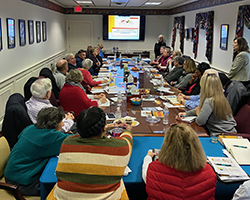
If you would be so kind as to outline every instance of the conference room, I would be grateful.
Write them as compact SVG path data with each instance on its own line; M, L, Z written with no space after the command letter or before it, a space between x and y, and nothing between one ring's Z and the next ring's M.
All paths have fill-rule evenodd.
M45 67L53 70L57 61L65 57L67 53L76 53L81 49L87 49L88 45L97 46L100 42L105 47L101 50L108 56L114 55L114 48L124 56L137 56L146 54L150 60L155 60L154 47L159 35L163 35L167 46L171 46L171 50L180 50L185 55L189 56L195 60L196 64L203 62L209 63L211 67L219 72L228 74L231 68L234 56L232 44L237 32L248 41L250 40L246 21L240 25L237 23L245 5L249 5L248 1L171 1L167 2L162 1L160 5L144 5L146 1L127 1L120 4L112 1L105 2L93 1L86 4L58 1L28 1L10 0L6 2L0 2L1 22L0 57L1 55L0 94L1 105L0 109L1 127L4 119L6 104L11 94L18 93L24 95L23 87L30 77L38 77L41 70ZM141 170L143 159L149 149L160 148L163 140L163 126L161 122L158 126L141 126L145 122L143 117L141 125L133 128L134 138L134 150L132 154L130 163L132 171L124 180L125 184L129 189L129 183L142 183ZM126 40L116 40L108 39L105 35L105 18L109 15L122 15L141 16L144 30L136 41L130 39ZM216 191L217 199L230 199L240 183L225 186L218 181ZM217 156L210 152L211 148L203 143L207 137L200 137L206 155ZM170 110L169 124L177 122L174 117L180 110ZM133 114L131 110L135 109L137 116L141 108L129 104L130 108L127 114ZM191 127L199 133L206 133L203 127L195 126L195 122ZM25 24L25 37L19 28ZM115 112L115 107L106 108L108 112ZM201 24L197 35L195 31L197 23ZM81 7L81 12L75 12L74 7ZM147 86L153 92L154 88L149 82ZM216 146L221 144L212 144L208 138L208 144ZM132 160L141 158L139 163ZM15 40L9 40L9 37L13 37L13 32ZM205 20L204 29L200 28ZM221 32L227 30L223 37ZM214 27L208 30L207 25ZM138 72L138 82L141 74ZM234 187L230 191L227 187ZM210 34L208 38L206 31ZM117 58L121 55L117 53ZM146 146L141 147L142 143ZM160 93L154 94L160 96ZM247 166L242 168L246 170Z

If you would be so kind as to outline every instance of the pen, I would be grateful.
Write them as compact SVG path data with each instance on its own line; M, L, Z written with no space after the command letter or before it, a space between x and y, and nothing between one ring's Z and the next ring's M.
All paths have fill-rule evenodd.
M151 111L151 115L154 116L153 111Z
M232 145L235 147L244 148L248 148L246 146L236 145Z
M222 164L218 163L215 165L224 166L232 166L229 164Z
M185 115L180 115L180 117L185 117Z

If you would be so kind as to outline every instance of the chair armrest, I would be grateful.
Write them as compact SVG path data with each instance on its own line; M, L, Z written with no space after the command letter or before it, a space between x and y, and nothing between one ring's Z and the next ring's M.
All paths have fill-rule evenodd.
M0 182L0 189L3 189L9 191L13 194L16 199L17 200L26 200L20 193L18 190L18 187L15 185L10 184L6 183Z

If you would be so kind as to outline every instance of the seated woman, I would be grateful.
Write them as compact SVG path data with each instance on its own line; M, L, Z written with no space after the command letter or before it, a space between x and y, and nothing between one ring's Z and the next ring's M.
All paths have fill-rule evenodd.
M60 151L61 145L64 139L70 136L61 132L62 127L64 123L62 120L65 116L64 111L60 108L52 107L44 108L38 113L37 122L35 125L31 125L25 128L18 137L18 141L13 148L9 156L7 164L5 170L5 177L6 183L15 184L22 195L31 195L40 196L40 184L39 179L50 157L58 155Z
M149 64L153 66L161 64L159 62L159 60L162 58L163 54L163 53L166 48L166 46L161 46L160 49L160 54L161 55L157 56L157 58L152 61L151 60Z
M165 134L165 137L159 155L159 160L153 161L152 163L152 157L156 154L149 151L144 159L142 175L143 179L146 183L146 191L148 195L148 199L169 199L173 200L188 199L196 200L207 199L214 199L217 178L215 173L211 166L206 161L206 157L196 132L192 128L185 124L175 124L170 127Z
M66 111L72 111L74 112L76 117L80 114L81 111L86 109L92 106L98 107L98 105L99 105L106 102L106 98L104 94L89 96L87 96L84 89L80 83L82 82L83 78L81 71L77 69L73 69L69 71L69 72L66 76L65 83L59 95L60 104L64 109ZM92 99L97 99L95 100Z
M181 119L185 116L197 116L196 123L200 126L206 126L209 132L214 135L218 135L222 133L235 133L236 131L235 127L236 123L234 119L232 114L232 110L227 100L224 95L222 86L221 82L219 78L215 73L211 74L207 73L202 76L200 83L201 88L200 99L200 105L196 108L192 110L185 112L181 112L178 114L177 119Z
M167 47L166 48L163 52L163 56L159 59L159 65L158 63L157 67L159 70L159 71L163 73L164 72L169 72L169 68L168 70L169 65L173 64L172 63L172 60L170 55L171 49Z
M111 138L107 138L104 131L114 125L106 125L106 115L101 108L92 107L81 112L77 121L77 127L79 135L76 135L67 139L63 142L56 170L58 181L54 188L47 198L47 200L64 199L115 199L128 199L125 187L122 179L125 168L129 161L132 151L132 139L131 126L129 125L125 131L119 137Z
M186 71L184 71L182 76L177 80L179 81L174 82L169 83L176 88L186 88L189 82L192 78L192 76L196 69L196 67L195 63L193 59L186 59L184 62L183 69Z
M182 94L189 95L198 95L200 92L200 80L203 75L204 72L208 69L210 69L210 65L204 62L203 62L198 65L196 70L193 74L191 79L187 85L186 90L182 92L184 93Z
M82 79L81 85L86 88L87 87L91 86L95 86L99 84L106 83L109 81L106 79L105 79L102 81L95 81L93 80L91 75L89 71L88 71L93 64L93 61L87 58L88 59L85 59L82 63L83 68L78 68L81 72L83 76L83 81Z

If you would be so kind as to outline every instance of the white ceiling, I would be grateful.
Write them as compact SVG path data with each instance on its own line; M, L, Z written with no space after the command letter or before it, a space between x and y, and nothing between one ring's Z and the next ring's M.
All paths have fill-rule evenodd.
M200 0L85 0L90 2L92 3L77 3L77 0L48 0L65 8L72 8L76 6L80 6L83 8L103 8L110 9L108 8L127 9L169 9L183 5L193 2L198 1ZM159 2L162 4L158 5L145 5L146 2Z

